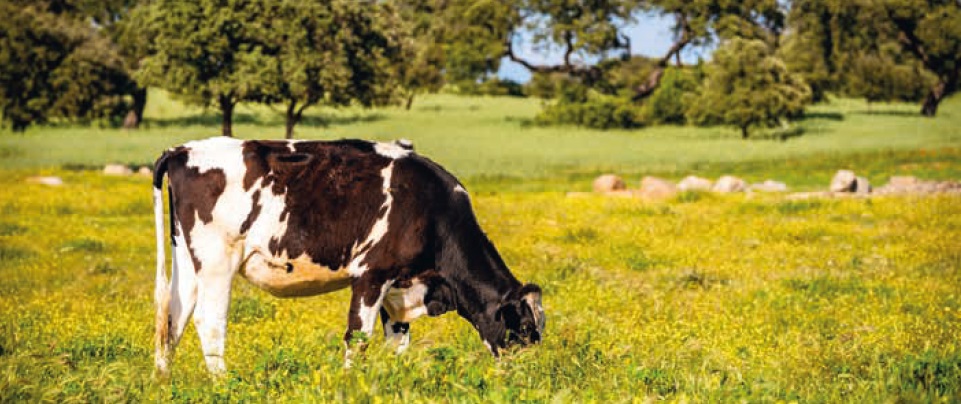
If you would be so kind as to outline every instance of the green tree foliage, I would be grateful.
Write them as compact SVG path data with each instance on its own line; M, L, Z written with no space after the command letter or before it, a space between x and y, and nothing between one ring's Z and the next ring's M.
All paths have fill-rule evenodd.
M954 0L885 0L882 4L896 30L897 39L904 49L914 55L923 66L936 77L936 82L925 97L921 112L924 116L934 116L941 101L961 88L961 2Z
M961 5L956 1L863 0L854 2L841 0L797 0L792 2L789 20L790 32L780 53L793 71L798 71L811 86L815 101L822 100L827 92L864 97L872 101L919 100L918 93L925 93L922 114L934 116L941 99L958 90L961 48Z
M686 114L694 95L699 89L703 74L698 66L693 68L670 67L665 72L660 85L644 103L642 111L643 120L647 124L683 124L687 122Z
M640 110L629 98L608 95L597 92L574 80L557 81L557 98L549 104L535 117L534 122L543 125L560 124L581 126L598 129L633 128L641 126Z
M396 0L394 4L399 14L407 34L402 38L403 62L395 64L396 74L401 83L401 95L405 100L404 104L407 111L411 108L415 96L420 93L439 91L444 83L444 68L446 61L444 47L440 39L444 34L442 20L436 17L437 13L442 12L442 7L438 5L436 0Z
M404 56L414 56L415 52L406 52L402 45L402 33L400 23L391 9L382 4L365 5L350 1L299 1L266 1L268 12L259 19L268 29L260 31L264 36L255 39L263 46L259 54L239 66L246 76L257 77L247 98L266 103L279 102L286 104L286 138L292 138L294 126L300 121L306 109L317 104L340 106L355 103L366 106L386 104L391 101L400 73L408 73L398 69L397 65L404 65Z
M717 124L734 126L740 129L743 138L747 138L752 127L774 127L783 124L786 119L800 116L810 97L809 89L798 76L789 73L784 63L772 54L768 45L761 40L745 40L736 38L728 41L715 52L713 62L708 66L703 89L690 105L688 113L689 119L696 124L708 125Z
M258 40L267 36L261 30L267 29L258 18L264 14L263 2L256 1L201 0L197 1L157 0L144 7L136 17L138 23L153 39L153 53L143 60L136 77L144 84L163 88L192 103L203 105L217 104L223 116L222 131L223 136L232 136L233 109L240 100L262 97L262 68L269 59L263 54L264 44Z
M22 131L32 124L45 122L51 119L74 119L87 120L104 118L117 119L125 112L127 104L126 96L135 85L130 78L116 47L93 26L83 19L79 8L68 2L38 2L0 1L0 12L5 16L0 22L0 105L3 115L3 122L16 131Z
M291 136L305 109L317 104L344 105L356 102L365 106L389 101L396 84L393 77L404 53L400 42L403 31L389 7L381 3L360 3L351 1L229 0L205 0L194 2L175 0L159 0L150 4L138 17L146 29L156 39L152 54L144 60L138 76L144 83L164 88L192 102L203 105L217 104L223 115L222 135L232 136L232 115L235 105L242 101L269 103L283 102L286 108L286 134Z

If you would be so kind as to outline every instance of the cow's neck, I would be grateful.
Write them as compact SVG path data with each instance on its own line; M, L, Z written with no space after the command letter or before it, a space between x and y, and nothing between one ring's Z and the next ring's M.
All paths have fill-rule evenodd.
M457 313L472 323L486 341L497 341L505 332L502 320L497 322L496 315L506 297L519 289L522 285L511 273L490 241L482 233L473 245L464 245L458 255L460 269L446 274L448 280L457 290Z

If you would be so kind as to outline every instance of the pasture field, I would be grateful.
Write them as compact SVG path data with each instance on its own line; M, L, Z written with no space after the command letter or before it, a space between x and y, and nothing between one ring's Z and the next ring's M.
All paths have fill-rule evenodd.
M566 128L527 128L520 123L536 111L536 101L435 96L415 104L415 111L382 110L329 113L329 127L309 125L302 128L304 138L411 138L419 150L466 179L480 221L518 278L541 285L549 322L543 344L492 359L469 324L452 313L412 323L412 348L396 357L377 335L364 356L349 371L342 368L347 291L289 301L273 298L239 278L235 281L226 351L229 375L215 382L207 376L195 331L189 326L167 381L152 376L154 247L150 181L144 177L109 177L82 167L112 161L146 164L166 146L217 132L206 114L193 115L172 103L153 104L151 129L133 133L76 127L34 128L24 135L0 134L0 401L111 402L123 401L256 402L352 401L373 402L542 402L720 401L779 402L958 402L961 392L961 198L952 196L790 201L779 195L717 195L688 192L663 202L594 196L566 197L564 190L587 190L594 174L613 169L634 183L648 172L665 176L736 174L749 180L780 179L796 189L824 188L838 168L851 168L881 185L890 175L907 174L929 179L961 178L961 99L949 100L936 120L903 116L916 106L873 106L844 102L816 109L815 117L801 123L806 134L786 140L741 140L728 129L656 128L635 132L598 132ZM255 118L268 112L249 110L238 130L243 138L281 130L279 121ZM31 175L61 175L66 185L51 187L26 182Z

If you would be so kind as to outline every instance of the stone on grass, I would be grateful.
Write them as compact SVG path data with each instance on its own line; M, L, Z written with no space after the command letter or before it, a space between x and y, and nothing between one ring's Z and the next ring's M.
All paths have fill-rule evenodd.
M853 191L857 194L862 195L871 194L872 188L869 182L866 178L862 177L856 177L855 185Z
M120 164L107 164L103 170L103 174L108 175L132 175L132 170L128 167L124 165Z
M40 184L50 186L61 186L65 183L63 181L60 177L52 176L36 176L27 178L27 182L30 183Z
M599 193L606 193L614 191L625 190L626 188L626 183L618 176L611 174L606 174L598 177L593 181L593 191Z
M839 170L832 179L829 190L832 192L854 192L857 180L857 178L854 172L849 170Z
M681 180L677 185L677 189L682 192L687 191L710 191L713 186L713 182L708 179L690 175Z
M141 166L137 172L138 175L149 177L152 177L153 173L151 169L150 168L146 166Z
M725 175L718 179L718 180L714 185L712 191L720 193L729 193L742 192L747 189L747 183L742 179L733 176Z
M646 176L642 179L638 193L639 197L650 199L662 199L671 197L677 194L678 191L676 186L671 182L661 178L650 176Z
M786 184L782 182L771 180L767 180L761 183L752 184L749 189L753 191L766 192L787 192L788 188Z

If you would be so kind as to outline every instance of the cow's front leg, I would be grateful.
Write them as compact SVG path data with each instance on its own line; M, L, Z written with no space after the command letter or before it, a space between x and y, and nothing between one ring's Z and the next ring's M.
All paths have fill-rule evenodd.
M367 342L373 333L386 291L390 288L392 281L377 281L363 275L352 282L352 294L347 328L344 338L346 347L345 356L345 367L349 368L355 351L362 351L366 348Z

